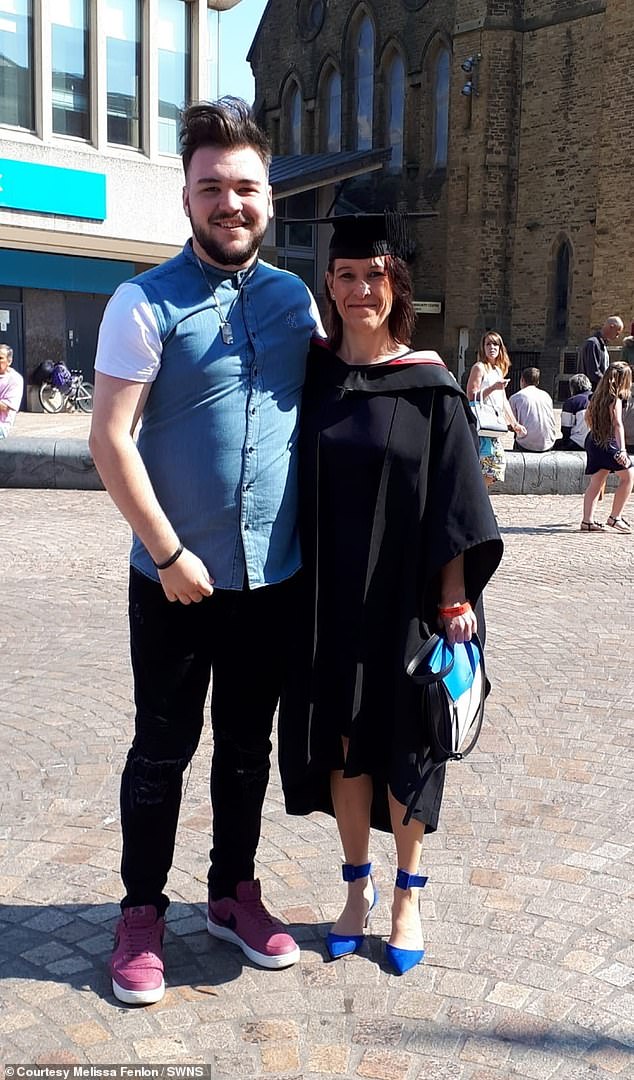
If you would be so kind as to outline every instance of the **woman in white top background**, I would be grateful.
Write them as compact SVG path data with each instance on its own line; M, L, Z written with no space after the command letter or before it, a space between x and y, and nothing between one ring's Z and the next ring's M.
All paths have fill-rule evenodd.
M500 416L507 420L509 426L517 435L526 436L526 429L515 417L506 396L506 387L509 381L507 377L511 362L501 335L495 331L487 331L480 341L476 361L472 367L468 378L466 391L469 401L473 401L481 391L483 400L487 400L494 405ZM506 464L504 449L500 438L480 436L480 463L487 488L494 482L504 480Z

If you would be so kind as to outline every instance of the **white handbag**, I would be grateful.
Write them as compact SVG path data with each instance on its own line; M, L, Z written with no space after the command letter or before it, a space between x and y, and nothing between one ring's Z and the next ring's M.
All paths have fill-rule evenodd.
M484 400L482 388L476 395L475 399L469 403L474 413L476 420L478 435L484 437L498 437L508 431L508 425L504 417L490 400Z

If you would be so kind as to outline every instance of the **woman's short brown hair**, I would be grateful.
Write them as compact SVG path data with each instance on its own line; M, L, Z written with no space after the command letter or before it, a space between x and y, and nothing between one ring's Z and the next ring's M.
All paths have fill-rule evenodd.
M392 292L392 306L387 320L389 333L393 341L410 346L416 318L413 305L413 296L411 278L405 262L400 258L390 255L382 256ZM343 322L328 287L326 287L326 322L330 347L336 352L341 345L343 333ZM333 274L336 260L332 259L328 265L328 274Z

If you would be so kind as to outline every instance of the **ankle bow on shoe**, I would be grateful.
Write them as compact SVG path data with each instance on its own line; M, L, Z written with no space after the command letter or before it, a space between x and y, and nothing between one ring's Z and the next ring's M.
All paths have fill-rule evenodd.
M386 958L398 975L403 974L421 962L424 956L425 950L420 948L414 950L399 948L386 942L385 951ZM395 882L395 887L405 890L412 888L423 888L429 879L425 876L411 874L402 869L398 869Z
M329 931L326 940L326 945L331 958L336 959L353 954L358 951L364 941L364 934L354 935L350 934L342 935ZM347 884L369 876L373 890L373 898L364 921L364 929L368 926L371 913L378 900L378 894L371 876L372 863L368 863L357 866L347 863L342 865L342 878Z

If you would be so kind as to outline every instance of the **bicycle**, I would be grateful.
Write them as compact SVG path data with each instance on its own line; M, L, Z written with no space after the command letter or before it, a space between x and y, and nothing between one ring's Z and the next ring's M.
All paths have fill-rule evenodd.
M54 369L50 377L41 383L38 391L40 403L45 411L51 413L59 413L64 407L92 414L94 388L92 383L85 381L82 372L75 370L68 373L68 377L64 379L54 379ZM61 386L55 383L62 382Z

